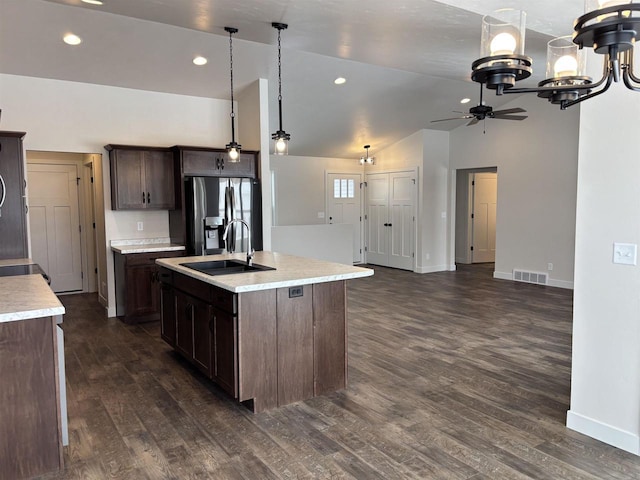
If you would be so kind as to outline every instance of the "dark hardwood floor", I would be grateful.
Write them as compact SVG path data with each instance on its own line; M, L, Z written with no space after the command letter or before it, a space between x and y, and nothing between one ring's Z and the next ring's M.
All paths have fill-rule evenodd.
M572 292L565 290L491 279L492 265L462 266L459 271L422 275L375 266L375 277L349 281L349 386L346 390L257 415L238 405L177 356L160 338L158 323L130 326L106 317L93 294L60 297L68 310L64 321L69 412L70 446L65 448L65 472L42 479L304 479L308 478L405 479L640 479L640 458L616 449L567 429L564 421L569 407Z

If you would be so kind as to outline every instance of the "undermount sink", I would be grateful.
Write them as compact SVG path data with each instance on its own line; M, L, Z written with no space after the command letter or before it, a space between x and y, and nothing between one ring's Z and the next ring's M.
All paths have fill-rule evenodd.
M275 270L275 268L257 264L248 265L243 260L221 260L183 263L179 265L210 275L222 275L262 271Z

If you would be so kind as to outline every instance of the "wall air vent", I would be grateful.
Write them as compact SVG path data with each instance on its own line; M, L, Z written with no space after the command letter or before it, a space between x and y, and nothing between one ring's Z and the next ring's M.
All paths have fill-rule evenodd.
M548 276L546 273L534 272L513 269L513 280L521 282L537 284L542 285L547 285L548 281Z

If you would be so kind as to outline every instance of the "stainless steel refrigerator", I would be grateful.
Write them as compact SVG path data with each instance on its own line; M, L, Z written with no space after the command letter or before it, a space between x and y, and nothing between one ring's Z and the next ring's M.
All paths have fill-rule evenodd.
M260 185L257 179L220 177L185 177L186 250L189 255L203 255L220 253L224 251L235 252L246 251L249 243L247 229L239 221L230 227L226 243L222 239L224 230L232 219L244 219L251 227L252 245L255 250L262 250L261 203Z

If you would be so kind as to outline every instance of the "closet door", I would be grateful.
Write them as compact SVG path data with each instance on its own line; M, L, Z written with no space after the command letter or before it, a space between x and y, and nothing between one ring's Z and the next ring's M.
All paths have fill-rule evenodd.
M385 173L379 174L371 174L367 175L367 186L366 190L367 198L367 244L366 257L367 263L384 266L388 266L389 258L389 174Z

